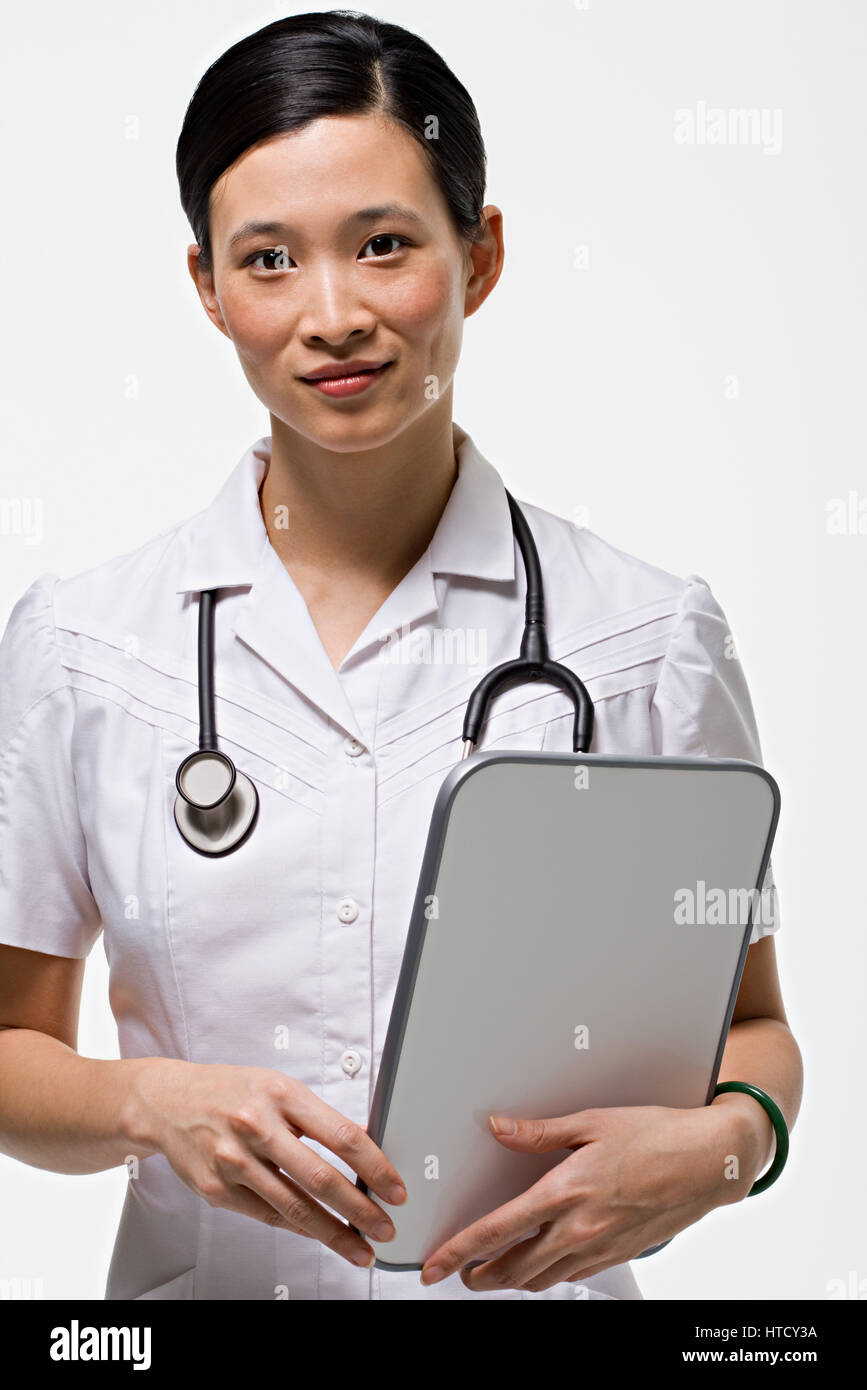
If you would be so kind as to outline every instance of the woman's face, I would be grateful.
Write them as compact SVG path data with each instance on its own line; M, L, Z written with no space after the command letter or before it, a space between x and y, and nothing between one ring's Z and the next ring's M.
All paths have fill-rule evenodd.
M417 143L403 128L384 118L371 115L321 118L300 130L253 147L218 181L211 193L212 274L199 271L195 246L189 247L188 264L209 317L232 340L252 390L274 416L312 442L329 450L350 452L385 445L440 402L451 420L451 384L460 353L464 318L477 309L498 280L503 261L502 216L496 207L485 208L488 226L484 242L470 247L457 235L445 201ZM304 378L325 366L332 371L359 359L371 365L387 364L353 394L316 386Z

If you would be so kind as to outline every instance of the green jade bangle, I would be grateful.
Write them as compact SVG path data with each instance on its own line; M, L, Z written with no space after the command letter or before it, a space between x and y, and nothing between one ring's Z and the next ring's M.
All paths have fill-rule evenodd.
M784 1168L788 1156L789 1146L789 1137L785 1118L777 1105L767 1093L750 1083L733 1081L716 1084L713 1098L727 1092L740 1092L751 1096L761 1104L771 1119L776 1137L776 1152L772 1163L767 1172L753 1184L747 1196L759 1195L774 1183ZM640 1259L656 1253L666 1247L674 1237L672 1237L632 1258Z
M780 1109L767 1093L750 1083L733 1081L718 1084L715 1089L714 1097L727 1092L740 1092L751 1096L761 1104L771 1120L776 1138L776 1151L772 1164L765 1174L754 1183L747 1196L757 1195L764 1191L776 1181L786 1164L789 1148L789 1136L785 1119Z

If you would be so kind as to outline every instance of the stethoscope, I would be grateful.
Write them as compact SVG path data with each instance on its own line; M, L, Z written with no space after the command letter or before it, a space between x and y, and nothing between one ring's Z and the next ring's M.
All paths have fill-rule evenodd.
M258 817L259 797L253 782L219 749L216 731L214 688L214 609L216 590L205 590L199 596L198 659L199 748L183 760L177 770L174 815L181 836L196 852L214 857L234 852L249 837ZM514 533L521 551L526 579L525 623L520 657L501 664L486 674L470 695L464 719L462 760L474 752L490 700L502 687L518 682L543 679L566 690L574 704L573 751L588 752L593 733L594 709L592 700L580 678L567 667L549 659L545 623L545 604L540 562L532 533L516 501L506 490Z

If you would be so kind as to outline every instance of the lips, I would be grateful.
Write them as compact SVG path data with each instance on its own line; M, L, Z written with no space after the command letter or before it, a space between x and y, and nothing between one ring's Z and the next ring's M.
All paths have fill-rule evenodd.
M342 363L331 363L305 374L302 379L308 381L316 381L328 379L338 379L343 380L378 371L391 363L359 359L352 359Z
M368 390L385 375L393 362L386 362L381 364L361 362L348 362L337 367L333 365L318 370L318 374L314 373L302 378L311 388L326 396L334 398L353 396Z

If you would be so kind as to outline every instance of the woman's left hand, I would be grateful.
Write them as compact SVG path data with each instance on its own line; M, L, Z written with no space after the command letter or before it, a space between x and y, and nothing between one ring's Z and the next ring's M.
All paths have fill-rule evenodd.
M591 1109L552 1119L516 1120L517 1133L495 1135L504 1146L516 1152L535 1153L569 1148L574 1151L521 1195L467 1227L430 1254L421 1274L423 1284L437 1282L428 1275L437 1267L441 1279L460 1269L463 1284L473 1291L520 1288L538 1293L561 1281L579 1281L631 1259L680 1232L717 1206L736 1202L747 1195L764 1162L763 1133L750 1113L728 1096L701 1108L630 1107ZM486 1261L469 1270L463 1268L470 1260L487 1257ZM491 1257L514 1241L505 1253Z

